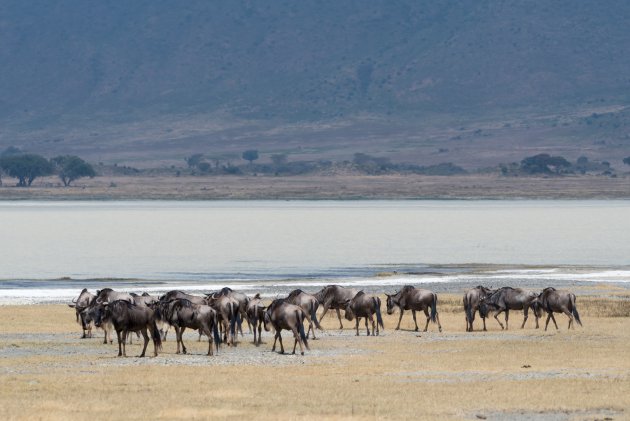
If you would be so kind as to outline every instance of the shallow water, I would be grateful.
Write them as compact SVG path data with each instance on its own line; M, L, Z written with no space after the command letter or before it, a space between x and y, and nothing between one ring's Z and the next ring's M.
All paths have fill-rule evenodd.
M500 284L532 284L586 282L626 283L630 281L630 217L630 201L287 201L236 201L194 202L140 201L136 202L0 202L0 302L23 300L27 294L35 301L65 299L70 290L73 296L84 286L102 287L102 278L117 279L110 284L120 288L150 290L156 292L167 289L210 290L224 285L271 294L280 289L306 286L317 287L331 281L375 289L409 283L464 285L471 283ZM378 272L398 272L396 276L374 277ZM124 277L143 281L122 282ZM57 280L64 277L81 280Z

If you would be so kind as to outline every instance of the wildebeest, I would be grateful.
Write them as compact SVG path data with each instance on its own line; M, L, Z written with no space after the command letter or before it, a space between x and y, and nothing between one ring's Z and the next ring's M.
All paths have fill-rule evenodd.
M123 300L132 303L134 302L133 296L128 293L116 291L110 288L105 288L96 291L96 295L95 302L98 304L105 302L112 302L118 300Z
M494 319L498 322L502 329L508 329L509 310L524 310L524 318L521 327L523 329L528 317L529 308L533 310L537 329L539 326L538 319L541 315L541 311L537 302L538 294L532 291L524 290L520 288L502 287L480 300L479 312L482 317L485 317L490 311L494 311ZM505 312L505 328L499 320L498 316L501 312Z
M206 297L206 303L210 306L217 312L221 328L223 332L223 341L229 345L236 346L236 333L235 328L240 318L239 307L239 303L233 298L224 295L220 295L215 297L210 296Z
M248 323L253 326L254 340L254 345L259 346L261 342L261 335L262 327L264 323L264 316L266 307L263 303L260 297L260 294L256 294L253 299L249 300L246 311Z
M574 320L582 327L582 323L576 307L576 298L574 294L568 291L563 291L550 287L543 290L539 296L538 300L543 310L545 310L548 314L545 326L545 332L547 329L550 318L553 322L557 330L559 328L553 315L554 312L563 313L569 317L569 322L568 329L572 327Z
M365 318L365 324L368 337L370 333L368 325L368 319L372 324L372 335L379 335L379 326L384 329L380 308L381 304L380 298L376 296L366 294L362 291L359 291L353 298L346 303L345 312L345 316L347 320L351 321L356 317L356 336L359 336L359 322L361 317ZM373 315L376 314L376 323L375 321Z
M101 303L105 309L103 317L110 318L117 334L119 350L118 356L126 356L126 346L125 348L126 337L129 332L141 332L144 339L144 344L142 352L138 357L144 357L149 340L148 332L150 330L154 345L154 356L158 356L158 349L161 349L161 340L156 321L156 315L154 310L145 306L139 306L124 300L118 300L111 302L105 302Z
M418 289L410 285L406 285L397 293L390 295L386 294L387 298L387 313L391 315L397 306L400 310L400 314L396 330L400 330L400 324L403 316L404 310L411 310L416 331L420 330L416 320L416 311L423 311L426 316L426 324L424 330L426 333L430 320L438 324L439 331L442 331L437 310L437 294L431 291L423 289Z
M475 314L479 308L481 300L493 292L491 289L481 286L477 286L477 287L467 290L463 297L463 301L466 323L466 331L471 332L473 331L473 323L475 318ZM485 315L480 315L483 322L483 330L486 331Z
M293 304L286 303L284 299L275 299L269 306L265 312L264 320L265 330L269 331L269 325L272 325L275 331L274 343L271 351L275 351L276 346L276 342L279 338L281 350L280 353L284 353L284 350L281 335L281 329L289 330L293 332L295 340L293 351L293 355L299 342L302 356L304 353L304 346L309 351L308 341L304 331L303 323L305 318L305 313L302 308Z
M247 316L247 305L250 299L246 294L239 292L235 291L228 287L223 287L220 291L209 294L206 295L213 298L220 296L226 296L231 298L235 300L238 304L238 308L239 316L237 320L237 327L243 337L242 324L242 319L248 320ZM251 327L248 322L248 326L251 333Z
M322 329L317 319L316 312L319 306L319 302L315 296L307 293L299 289L296 289L290 293L285 300L288 303L300 306L304 311L309 324L309 328L306 334L307 338L312 330L313 339L316 339L315 334L315 328Z
M95 295L88 292L87 288L84 288L76 299L72 300L72 304L68 304L68 306L75 309L77 323L81 324L83 333L81 338L92 338L92 323L87 321L86 314L83 313L85 309L89 307L96 297Z
M159 302L163 303L172 301L176 299L185 299L189 301L194 304L203 305L207 305L205 297L189 294L179 290L172 290L158 298ZM162 335L162 340L165 341L167 336L169 325L167 321L161 320L162 325L160 331Z
M175 328L176 333L177 349L176 353L180 354L180 342L182 347L182 352L186 354L187 350L183 342L183 334L186 328L196 329L205 334L208 338L209 342L208 355L213 355L213 338L218 353L220 338L218 330L218 319L216 311L208 305L202 304L194 304L188 300L184 299L176 299L169 302L161 302L157 314L157 318L166 320L169 324Z
M342 321L341 317L340 310L345 308L345 303L353 298L359 291L355 289L350 289L337 285L329 285L313 295L323 307L323 311L319 319L322 320L329 309L333 309L336 310L340 325L340 329L343 329Z

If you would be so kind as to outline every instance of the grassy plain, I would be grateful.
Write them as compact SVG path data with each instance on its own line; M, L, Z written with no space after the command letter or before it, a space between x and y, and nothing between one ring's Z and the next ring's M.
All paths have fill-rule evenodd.
M164 344L163 353L156 358L115 358L116 346L100 344L100 338L79 340L73 311L65 306L0 306L0 419L158 419L297 419L533 419L630 419L630 300L626 292L613 288L606 298L593 290L592 296L580 296L577 303L585 326L568 332L566 317L557 317L561 330L535 330L531 318L524 330L518 329L522 315L513 312L511 318L513 329L502 332L494 320L488 320L488 332L465 333L459 296L442 296L439 310L444 332L440 334L432 323L428 332L414 332L410 313L404 317L401 331L393 331L399 314L385 315L386 330L378 337L355 336L350 322L339 332L336 318L326 316L320 339L310 341L311 349L304 357L271 353L270 334L262 333L266 343L256 349L247 333L236 349L222 348L219 356L204 357L208 344L196 342L196 333L186 337L190 355L176 355L172 338ZM285 346L292 344L289 334L285 333ZM138 353L138 345L134 344L129 355Z
M0 188L0 200L130 200L193 200L248 199L260 200L279 199L515 199L630 199L630 175L622 175L616 178L589 175L558 177L503 177L495 175L431 176L417 175L385 175L377 176L355 175L318 175L278 177L270 176L188 176L143 175L139 176L107 176L77 180L72 187L58 187L59 179L52 177L37 179L29 189L10 186L7 180Z

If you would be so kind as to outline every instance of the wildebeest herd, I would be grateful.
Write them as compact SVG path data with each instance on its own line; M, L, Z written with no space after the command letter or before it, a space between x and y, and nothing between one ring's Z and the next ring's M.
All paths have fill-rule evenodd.
M154 345L154 355L157 356L171 326L176 332L177 353L188 353L183 341L183 334L186 329L196 330L208 338L208 355L213 355L222 343L237 347L239 332L243 337L242 322L246 321L254 336L253 342L258 347L261 343L262 328L275 331L273 352L279 340L280 352L284 353L281 330L290 330L294 337L293 354L299 344L303 356L310 334L315 340L315 329L321 329L317 315L319 307L323 308L320 319L331 309L336 311L341 330L343 326L340 310L344 311L346 320L355 321L356 335L359 336L360 319L364 318L367 335L378 335L384 327L381 311L381 301L378 296L336 285L329 285L312 295L299 289L293 291L285 298L279 298L266 305L258 294L254 298L228 288L200 296L174 290L159 297L114 291L110 288L98 289L94 295L85 288L69 306L75 309L77 322L81 324L84 338L92 337L93 326L104 330L104 344L113 343L112 330L116 332L118 343L118 356L126 356L125 346L132 332L145 340L140 357L144 357L150 335ZM549 287L538 293L517 288L505 287L494 289L477 286L464 293L463 302L467 331L472 331L476 312L482 319L484 332L486 328L486 319L491 313L502 329L508 329L509 310L523 310L524 318L520 328L524 328L530 309L534 315L538 329L538 319L546 312L545 331L551 319L558 330L553 313L565 313L569 318L569 330L575 322L582 324L576 308L574 293ZM407 285L392 295L386 294L387 313L391 315L397 308L400 314L396 330L398 330L405 310L411 310L416 332L419 329L416 319L416 311L423 311L426 317L425 332L430 322L436 323L441 333L442 329L437 309L438 298L435 292ZM497 317L504 312L505 326ZM304 321L308 321L308 331L304 329Z

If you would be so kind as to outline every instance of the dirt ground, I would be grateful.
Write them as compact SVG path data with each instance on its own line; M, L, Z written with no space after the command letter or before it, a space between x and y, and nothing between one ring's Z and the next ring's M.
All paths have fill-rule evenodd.
M79 179L70 187L59 187L60 180L54 177L40 178L29 188L12 187L7 179L0 189L0 200L7 200L191 200L250 199L252 200L289 199L626 199L630 198L630 176L622 175L617 178L599 176L535 177L502 177L495 175L433 176L411 175L390 175L376 176L354 175L317 175L284 177L262 176L180 176L155 176L97 177L93 179Z
M265 343L257 349L247 331L237 348L222 347L218 356L206 357L207 342L197 342L196 332L186 333L189 355L177 355L170 336L158 358L117 358L117 345L103 345L100 330L93 339L81 339L72 309L62 305L0 306L0 419L149 419L220 419L236 417L254 419L466 419L567 420L630 419L630 303L626 292L613 292L608 298L579 296L578 303L584 325L568 332L566 316L557 317L561 330L534 329L532 317L521 331L522 314L511 313L511 329L503 332L494 320L488 320L488 332L466 333L459 296L442 296L439 309L443 332L439 333L436 325L430 323L428 332L414 332L410 313L405 315L400 331L393 330L399 314L384 315L386 329L377 337L366 337L363 325L357 338L351 322L344 321L344 330L339 330L336 316L326 316L317 340L311 340L306 356L271 353L271 333L262 333ZM128 347L128 355L138 355L141 349L136 342ZM290 351L293 341L286 331L284 345Z

